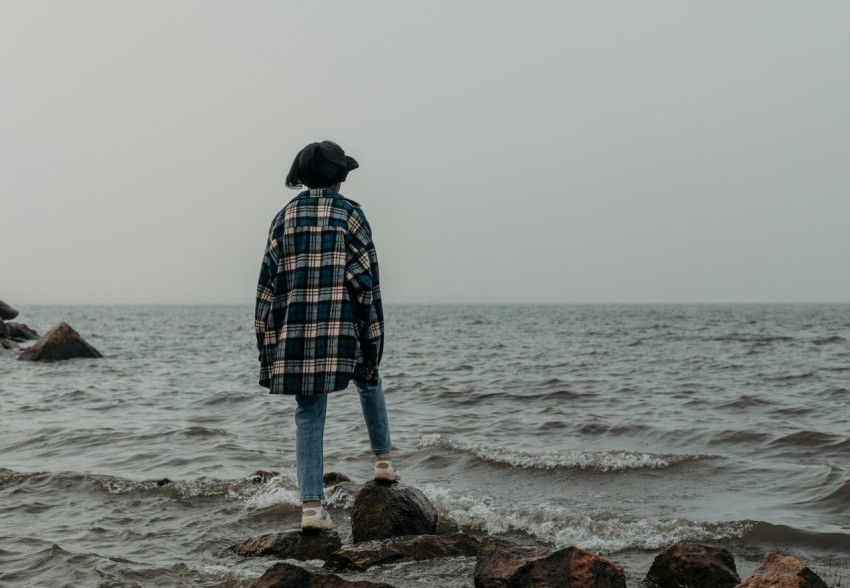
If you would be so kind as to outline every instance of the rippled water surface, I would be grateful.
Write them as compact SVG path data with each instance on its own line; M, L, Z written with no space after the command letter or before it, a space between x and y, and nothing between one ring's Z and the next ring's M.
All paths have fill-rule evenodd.
M822 568L850 566L850 306L388 306L387 345L382 368L396 453L405 481L423 489L445 519L474 534L497 534L524 542L585 547L625 564L632 585L644 575L654 553L670 542L688 538L728 545L746 572L770 548L797 555ZM299 512L294 475L294 399L267 395L258 385L251 306L37 307L21 307L19 320L42 332L65 319L106 357L46 364L15 361L15 352L0 352L0 586L248 586L272 561L239 559L225 551L229 545L253 535L296 527ZM370 456L356 392L349 390L331 396L325 442L326 467L363 481L370 473ZM433 585L470 586L474 559L460 558L422 564L387 566L365 574L400 586ZM351 504L334 495L332 513L344 536ZM248 477L256 468L281 472L267 484L253 484Z

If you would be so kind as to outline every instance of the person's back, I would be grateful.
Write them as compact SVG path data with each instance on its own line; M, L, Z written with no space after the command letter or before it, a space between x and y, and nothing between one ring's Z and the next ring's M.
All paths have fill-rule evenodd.
M258 298L268 303L272 311L257 328L263 335L262 348L274 354L260 359L268 373L261 376L261 384L269 386L271 393L314 395L345 389L351 378L372 381L382 354L383 338L383 320L377 259L369 225L359 205L331 189L311 189L300 194L284 207L273 221L260 282L269 285L258 294Z
M372 449L376 456L375 480L395 481L399 477L390 460L391 442L379 368L383 346L383 314L377 256L368 222L359 205L338 193L349 171L359 166L334 143L327 141L308 145L296 157L287 179L287 187L309 186L276 214L270 229L258 282L255 321L260 364L260 383L273 394L290 394L296 396L296 454L298 481L303 505L301 529L332 528L329 516L322 507L323 435L328 393L344 389L353 380L359 392Z

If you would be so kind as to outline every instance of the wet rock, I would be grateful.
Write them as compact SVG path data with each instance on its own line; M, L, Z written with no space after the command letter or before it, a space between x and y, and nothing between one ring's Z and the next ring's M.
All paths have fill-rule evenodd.
M155 480L154 483L159 487L160 487L171 484L174 482L167 478L161 478L163 479Z
M569 547L557 550L545 548L520 546L505 540L487 537L482 542L477 558L474 578L475 588L517 588L531 586L538 588L626 588L624 569L616 564L576 547Z
M274 533L251 538L229 548L236 554L243 557L263 557L270 556L304 561L311 560L325 560L333 553L341 548L341 541L337 532L332 530L324 530L316 532L304 532L297 530L284 533Z
M103 356L97 350L90 345L71 327L66 322L61 322L58 326L48 332L43 336L31 347L25 350L18 356L18 360L31 361L47 361L60 360L80 357L87 358L98 358Z
M395 482L391 483L371 481L365 483L355 498L351 513L353 542L369 541L407 535L435 534L437 521L437 511L420 490Z
M18 311L7 304L0 299L0 319L5 320L12 320L18 316Z
M328 472L323 475L323 486L326 487L332 486L338 484L342 482L352 482L352 480L348 477L343 474L336 472Z
M333 574L322 571L314 572L286 562L278 562L272 566L253 584L251 588L395 588L389 584L379 582L363 581L350 581Z
M725 548L713 547L692 542L683 541L670 546L657 556L641 586L645 588L665 588L671 586L680 586L684 588L732 588L740 582L733 555Z
M270 481L273 478L279 475L279 472L261 470L257 470L249 476L250 481L255 484L266 483Z
M35 340L39 338L39 336L37 332L26 325L22 323L13 322L4 323L8 330L8 338L21 342L29 340Z
M337 551L326 560L325 567L336 570L355 570L362 571L376 565L386 564L405 559L419 561L444 557L473 556L477 554L480 544L478 540L463 533L459 532L449 537L444 537L433 535L425 535L398 537L383 540L369 541L346 546Z
M333 494L340 493L344 494L348 496L352 499L356 498L362 488L362 486L353 482L347 481L349 482L344 481L338 483L333 486L332 491Z
M795 557L780 555L774 552L769 552L765 557L761 566L756 570L743 582L736 588L827 588L827 584L815 573Z
M12 350L19 349L18 343L10 339L2 338L0 336L0 345L3 349Z

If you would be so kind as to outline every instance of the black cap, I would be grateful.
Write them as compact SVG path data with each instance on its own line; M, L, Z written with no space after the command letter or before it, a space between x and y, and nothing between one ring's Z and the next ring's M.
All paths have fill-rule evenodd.
M345 180L349 171L360 167L355 159L346 155L340 145L327 140L320 143L312 143L303 148L296 156L286 179L286 186L295 189L299 188L304 184L313 187L329 186Z

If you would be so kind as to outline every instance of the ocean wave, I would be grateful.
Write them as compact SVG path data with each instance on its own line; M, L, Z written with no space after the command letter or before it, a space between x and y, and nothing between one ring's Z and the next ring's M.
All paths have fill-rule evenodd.
M734 332L724 335L711 337L707 340L722 342L736 342L749 343L759 345L764 345L779 342L789 342L794 340L794 337L788 336L762 335L738 333Z
M753 522L744 529L741 538L749 543L765 545L774 550L778 547L789 547L797 550L802 546L811 549L823 550L827 552L838 550L850 553L850 534L838 532L818 532L808 531L784 525L777 525L761 521Z
M644 469L662 469L683 463L709 458L712 456L700 455L656 454L627 451L581 452L562 452L533 453L482 444L471 444L454 441L440 434L432 434L421 437L418 444L419 448L436 448L458 453L465 453L487 462L507 465L518 468L549 469L573 469L590 470L602 472Z
M825 450L850 450L850 440L847 436L816 431L804 430L779 437L770 443L771 446L792 447Z
M598 553L612 553L628 549L658 549L680 540L715 541L740 537L750 528L751 522L704 523L680 519L663 520L647 518L633 519L618 518L609 514L592 515L573 512L566 508L550 505L538 505L534 507L493 506L485 499L468 495L454 496L449 489L425 484L420 488L436 508L440 517L465 529L495 535L525 533L540 541L559 547L574 545Z
M834 336L819 338L816 339L812 342L816 345L823 345L841 343L847 342L847 339L841 336L836 335Z
M737 399L718 406L718 408L735 409L735 410L748 408L765 406L773 404L773 401L759 397L750 395L742 395Z
M847 505L850 504L850 480L846 480L826 495L814 502L821 509L836 515L845 515L847 511ZM850 547L850 537L848 537L848 547Z

